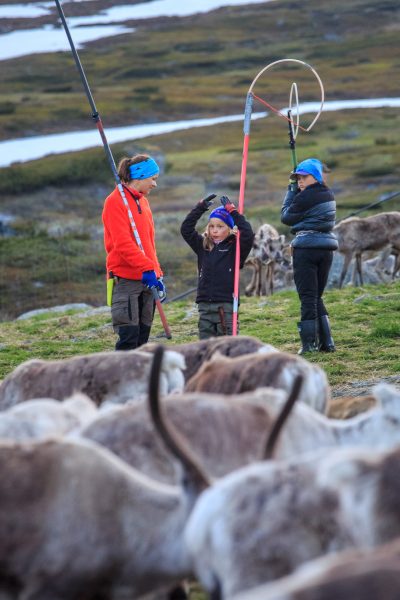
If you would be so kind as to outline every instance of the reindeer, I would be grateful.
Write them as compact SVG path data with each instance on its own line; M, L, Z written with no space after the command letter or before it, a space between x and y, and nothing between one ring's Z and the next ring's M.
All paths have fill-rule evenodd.
M245 263L247 266L251 266L253 270L252 278L245 291L246 296L255 295L273 295L275 266L283 261L283 250L285 239L285 235L279 235L278 231L271 225L267 224L262 224L258 230L255 236L252 249Z
M266 461L241 468L226 476L204 491L196 502L185 528L184 539L193 561L196 576L213 599L230 599L244 591L289 574L303 563L321 556L349 549L363 549L375 547L393 540L400 535L400 522L398 518L400 454L399 447L383 452L363 447L332 450L309 454L288 462Z
M363 285L362 266L362 253L369 250L377 250L388 249L395 255L395 261L392 273L392 280L400 268L400 212L386 212L364 218L354 217L350 217L342 221L334 227L333 231L338 240L339 246L338 251L344 255L344 262L339 282L339 287L342 287L349 265L354 254L355 256L355 262L352 277L352 284L355 285L357 273L361 285Z
M31 399L47 397L56 400L63 400L77 391L84 393L98 406L104 403L121 403L145 396L152 357L147 353L136 350L121 352L102 352L76 356L60 360L50 360L32 359L20 364L0 384L0 411L5 410L17 404ZM161 385L163 393L182 391L184 384L183 372L185 365L183 355L168 349L163 363L161 377Z
M131 468L116 456L101 446L84 439L68 439L56 436L45 440L23 443L0 441L0 529L2 536L0 547L0 599L41 600L96 600L103 599L124 600L163 590L192 575L191 562L182 537L185 524L194 504L202 491L210 486L210 480L188 451L180 451L179 434L168 445L182 466L182 479L178 487L160 483ZM150 399L159 394L163 356L159 354L151 369ZM164 426L154 399L150 404L154 422L168 442L168 423ZM152 356L146 355L152 364Z
M161 345L154 354L151 367L148 400L152 422L162 441L181 466L181 478L178 486L160 483L136 470L96 443L81 439L68 439L56 436L45 440L22 443L0 440L0 530L3 534L0 546L0 599L13 598L35 600L96 600L103 599L124 600L166 590L193 574L191 557L183 539L185 525L194 505L204 490L211 486L212 482L181 436L165 418L159 401L164 351ZM285 405L288 412L296 400L303 380L299 376ZM284 414L273 430L276 436L285 418ZM268 439L267 448L273 449L273 440Z
M392 600L400 597L400 572L398 567L400 556L400 537L393 541L375 548L366 548L354 550L347 550L315 559L304 564L293 573L274 582L262 585L234 596L233 600L324 600L356 598L364 600Z
M217 353L231 358L257 352L262 353L277 351L272 345L264 343L255 337L242 335L238 336L232 336L227 335L173 345L174 351L182 355L186 366L183 373L184 378L186 382L197 373L202 364L211 359ZM139 351L153 353L159 344L151 341L140 347Z

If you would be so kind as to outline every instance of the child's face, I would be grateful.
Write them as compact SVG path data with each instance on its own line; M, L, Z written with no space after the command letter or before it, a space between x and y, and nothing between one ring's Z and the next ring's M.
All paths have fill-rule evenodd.
M209 235L214 243L216 242L220 242L227 238L230 233L229 227L221 220L217 218L210 218L208 225L208 231Z
M312 175L308 174L309 175L297 175L298 186L301 191L303 190L307 187L317 182L317 181Z

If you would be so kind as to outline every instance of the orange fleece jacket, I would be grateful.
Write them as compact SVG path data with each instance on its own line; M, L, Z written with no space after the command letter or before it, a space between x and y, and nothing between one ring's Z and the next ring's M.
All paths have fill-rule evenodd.
M136 226L144 250L144 254L137 244L132 230L127 210L117 187L105 200L102 216L104 228L104 244L107 255L106 262L107 274L111 271L117 276L129 279L141 280L144 271L154 270L157 277L163 276L156 253L155 242L155 231L152 213L147 198L135 190L130 192L124 185L125 194L135 222ZM138 203L140 206L141 212L139 212Z

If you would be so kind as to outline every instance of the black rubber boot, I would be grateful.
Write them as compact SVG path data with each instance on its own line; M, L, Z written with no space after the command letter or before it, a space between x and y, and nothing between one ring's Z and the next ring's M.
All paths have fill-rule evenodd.
M145 325L141 323L140 322L139 331L139 337L138 346L140 346L146 343L147 343L150 334L151 326Z
M317 340L317 319L309 320L302 321L297 324L302 344L302 348L297 353L301 355L308 352L314 352L318 351Z
M333 339L331 333L330 325L328 315L323 316L319 317L319 351L324 352L335 352L336 350Z
M119 338L115 346L115 350L129 350L137 348L139 344L139 326L121 326L118 328L118 332Z

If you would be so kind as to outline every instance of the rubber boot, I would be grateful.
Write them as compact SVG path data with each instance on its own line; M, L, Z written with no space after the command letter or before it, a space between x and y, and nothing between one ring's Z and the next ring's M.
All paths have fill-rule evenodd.
M319 351L324 352L335 352L336 350L333 339L331 333L330 325L328 315L323 316L319 317Z
M119 338L115 346L115 350L129 350L137 348L139 344L139 326L127 326L119 326L118 331Z
M302 321L297 324L302 344L302 348L297 353L301 355L308 352L314 352L318 351L317 340L317 319L309 320Z
M139 337L138 346L140 346L146 343L147 343L150 334L151 326L145 325L142 323L140 323L139 330Z

